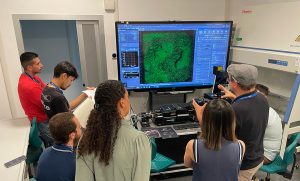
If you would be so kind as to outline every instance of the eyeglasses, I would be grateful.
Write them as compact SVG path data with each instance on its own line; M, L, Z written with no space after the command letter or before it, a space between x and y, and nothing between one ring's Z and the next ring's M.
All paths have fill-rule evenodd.
M235 76L229 75L227 79L228 83L230 81L234 81L238 83L240 83L236 80L237 79L233 77Z

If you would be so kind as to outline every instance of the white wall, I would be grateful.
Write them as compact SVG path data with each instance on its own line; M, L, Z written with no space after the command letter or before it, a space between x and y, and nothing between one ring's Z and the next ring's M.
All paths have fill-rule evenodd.
M118 0L119 12L119 20L123 21L138 20L157 21L180 20L224 20L225 16L225 0L150 0Z
M201 20L225 20L225 0L145 0L119 0L115 2L116 7L120 9L113 13L104 11L104 0L91 0L87 1L83 0L45 0L41 1L29 0L1 0L0 13L0 35L3 45L3 49L0 53L0 59L3 61L2 66L3 74L5 77L6 88L9 93L9 100L11 107L12 117L21 117L25 115L22 109L18 98L17 89L18 78L21 73L21 67L19 61L19 56L12 16L14 14L37 14L60 15L104 15L105 39L108 77L110 79L117 79L117 64L116 60L112 60L111 55L116 52L114 22L116 20ZM9 104L4 102L4 103L0 105L0 111L9 108Z
M237 25L238 30L235 35L242 38L242 41L235 42L234 44L238 46L243 46L259 48L263 48L296 52L300 52L300 42L296 42L295 40L300 34L300 24L298 23L300 20L300 13L299 9L300 5L300 0L239 0L230 0L229 11L229 18L233 20Z
M1 62L1 58L0 61L0 101L1 105L5 105L2 107L1 106L0 115L0 120L9 119L11 117L11 113L8 100L8 95L7 93L5 84L4 79L2 68Z

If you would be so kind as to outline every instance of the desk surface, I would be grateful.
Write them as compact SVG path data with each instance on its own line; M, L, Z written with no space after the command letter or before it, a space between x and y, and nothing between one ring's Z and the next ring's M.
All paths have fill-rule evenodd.
M202 131L201 130L200 128L191 128L189 129L178 130L174 129L178 136L186 135L197 134ZM150 123L150 127L147 128L152 129L167 127L172 127L176 125L181 125L190 124L194 124L192 123L185 123L181 124L167 125L159 126L155 125L151 120ZM141 128L141 125L139 121L137 124L138 129L141 130L142 126Z
M30 128L30 121L26 118L20 118L18 119L4 120L0 120L0 150L1 148L0 155L0 174L1 180L18 181L23 180L23 176L25 161L9 168L4 167L4 163L23 155L27 156L26 155L27 150Z

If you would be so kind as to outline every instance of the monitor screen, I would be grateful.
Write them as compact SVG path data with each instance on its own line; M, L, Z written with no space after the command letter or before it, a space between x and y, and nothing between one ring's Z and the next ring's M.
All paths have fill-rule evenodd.
M116 22L116 31L117 51L118 69L119 79L125 86L127 90L141 91L156 90L188 90L198 88L211 87L214 82L213 66L222 66L224 71L227 68L232 25L232 21L215 22L217 21L207 22L192 22Z

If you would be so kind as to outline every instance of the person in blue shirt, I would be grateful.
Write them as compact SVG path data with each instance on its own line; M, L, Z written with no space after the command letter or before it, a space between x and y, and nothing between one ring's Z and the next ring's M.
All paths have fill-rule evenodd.
M75 167L76 163L75 161L76 155L73 148L76 145L81 134L81 127L79 122L77 118L70 112L65 112L54 115L49 121L49 126L50 132L54 139L54 145L44 150L38 162L37 173L36 180L41 181L75 181Z

